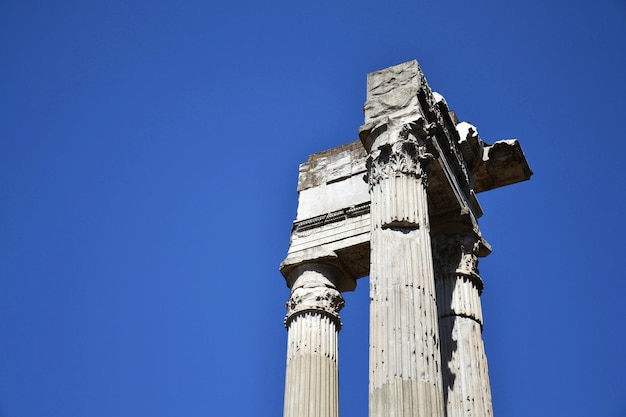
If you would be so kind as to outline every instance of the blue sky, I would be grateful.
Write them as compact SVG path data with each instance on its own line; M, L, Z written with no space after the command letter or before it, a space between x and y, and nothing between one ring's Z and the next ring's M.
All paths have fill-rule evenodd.
M311 154L355 140L361 123L367 73L417 58L432 88L444 95L461 120L475 124L485 142L518 137L535 174L531 181L478 195L486 215L481 220L482 232L495 250L479 264L483 281L484 333L496 416L625 416L626 406L623 377L626 373L626 284L622 269L626 176L623 125L626 106L626 4L623 0L494 2L376 1L263 2L81 1L4 1L0 4L0 398L1 417L281 416L287 334L282 324L288 291L277 268L288 248L290 228L296 212L298 165ZM361 280L356 292L347 294L340 340L340 395L342 417L367 416L367 280Z

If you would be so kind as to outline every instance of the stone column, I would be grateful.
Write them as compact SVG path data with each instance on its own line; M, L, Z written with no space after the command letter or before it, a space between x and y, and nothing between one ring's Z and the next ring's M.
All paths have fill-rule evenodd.
M412 61L369 74L367 100L364 107L365 123L360 129L360 138L369 154L367 163L371 202L370 333L370 362L369 417L443 417L444 413L437 312L430 230L427 188L428 174L434 158L432 147L436 126L428 123L422 106L423 98L429 89L416 61Z
M371 203L370 334L370 366L369 417L444 417L436 300L427 198L427 180L426 167L431 156L427 154L414 124L389 124L379 138L375 138L368 162Z
M284 417L337 417L339 413L338 398L338 365L337 361L338 351L337 338L341 325L339 313L345 302L337 288L338 271L334 267L320 263L306 262L290 272L288 280L291 290L291 295L287 305L288 312L284 323L288 331L288 340L284 413Z
M438 234L433 236L439 325L441 341L442 369L444 388L444 400L448 417L488 417L493 415L487 364L483 341L481 336L483 320L480 300L483 284L477 270L478 256L484 256L491 251L480 237L465 235Z

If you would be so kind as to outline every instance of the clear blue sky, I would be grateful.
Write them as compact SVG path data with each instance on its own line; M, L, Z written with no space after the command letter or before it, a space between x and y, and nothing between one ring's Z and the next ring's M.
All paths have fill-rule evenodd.
M287 334L282 324L288 291L277 269L288 248L290 228L296 212L298 166L310 154L356 140L363 113L366 73L417 58L433 89L443 94L460 119L474 123L486 142L518 137L536 176L529 182L479 195L485 214L481 221L483 233L495 251L481 262L486 345L496 417L563 416L626 416L626 303L623 265L625 226L626 1L622 0L578 1L317 1L184 1L5 1L0 2L0 417L112 417L281 416ZM367 280L346 296L340 350L342 417L365 417L367 412Z

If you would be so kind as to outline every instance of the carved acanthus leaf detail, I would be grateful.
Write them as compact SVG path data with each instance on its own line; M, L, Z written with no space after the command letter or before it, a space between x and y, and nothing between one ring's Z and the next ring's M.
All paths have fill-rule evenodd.
M438 234L432 236L432 241L435 276L440 277L452 274L463 275L476 278L480 281L478 267L478 255L480 247L480 240L476 237L464 235L450 235Z
M371 152L366 162L368 170L367 179L371 188L382 180L391 176L402 174L421 178L426 184L428 166L429 162L435 158L432 142L436 128L435 124L424 124L423 118L415 122L404 124L397 134L398 138L392 143L386 143Z
M320 286L321 287L301 287L293 289L290 297L286 304L287 312L285 324L287 327L289 323L298 313L311 312L316 312L328 316L337 324L339 329L341 325L339 313L344 306L345 302L339 291L333 288Z

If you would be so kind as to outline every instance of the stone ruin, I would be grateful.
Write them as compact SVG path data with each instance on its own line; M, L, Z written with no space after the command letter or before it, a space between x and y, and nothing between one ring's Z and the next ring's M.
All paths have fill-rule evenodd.
M364 106L365 122L359 129L360 140L310 156L300 167L298 186L298 207L286 258L279 267L291 291L285 320L288 336L284 417L336 417L339 413L338 397L337 336L341 326L339 312L345 303L340 293L355 290L357 279L370 276L369 417L479 417L493 415L486 357L481 333L483 324L480 297L484 284L477 270L478 258L489 255L491 248L481 234L477 220L483 213L476 194L529 179L532 173L517 139L503 140L488 146L471 124L459 121L442 96L431 90L416 60L369 74L367 78L367 99Z

